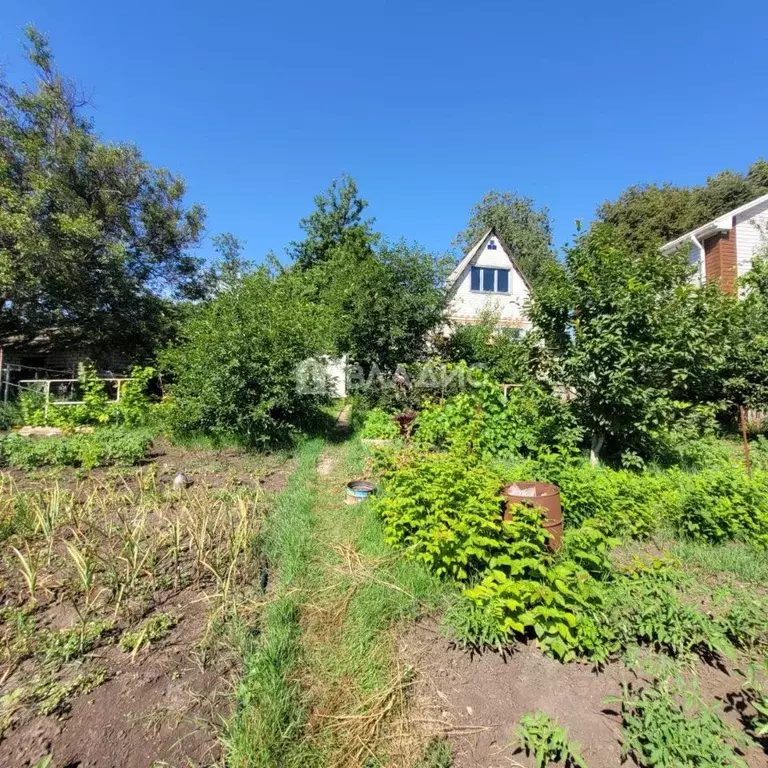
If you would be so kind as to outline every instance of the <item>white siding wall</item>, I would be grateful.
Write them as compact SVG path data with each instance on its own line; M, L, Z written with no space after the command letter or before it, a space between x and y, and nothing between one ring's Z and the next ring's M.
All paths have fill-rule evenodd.
M697 285L702 286L705 280L704 269L704 256L703 249L692 243L691 242L689 254L689 263L696 266L697 272L692 276L691 281Z
M518 323L521 327L528 328L530 324L524 317L523 306L528 297L528 289L522 277L514 268L509 258L497 240L497 250L492 250L487 247L478 254L459 277L454 285L449 306L449 317L459 322L478 317L486 309L492 309L500 314L500 320L512 323ZM471 266L509 269L509 294L484 293L471 291L470 272Z
M751 210L744 214L735 217L737 259L738 275L741 276L750 270L753 256L768 246L768 200L758 207Z

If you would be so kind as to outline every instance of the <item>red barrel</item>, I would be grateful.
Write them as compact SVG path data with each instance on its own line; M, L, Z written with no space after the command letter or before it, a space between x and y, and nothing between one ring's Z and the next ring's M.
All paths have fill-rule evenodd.
M540 482L527 482L507 483L502 489L502 494L507 501L503 519L510 520L511 516L509 509L510 505L521 504L542 510L544 517L543 526L550 534L547 544L551 551L556 551L561 547L563 523L559 489L556 485Z

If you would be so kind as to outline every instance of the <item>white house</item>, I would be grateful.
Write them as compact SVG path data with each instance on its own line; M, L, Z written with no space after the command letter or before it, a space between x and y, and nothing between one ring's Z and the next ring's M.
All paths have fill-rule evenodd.
M754 256L768 247L768 193L725 214L662 246L662 252L670 253L688 245L690 262L698 267L697 280L699 284L716 280L724 291L735 293L737 289L737 280L750 270Z
M498 326L519 329L524 332L530 328L530 323L524 314L525 304L530 294L530 285L520 269L511 250L501 239L492 227L470 248L448 278L448 318L451 324L475 324L484 312L492 311L499 317Z

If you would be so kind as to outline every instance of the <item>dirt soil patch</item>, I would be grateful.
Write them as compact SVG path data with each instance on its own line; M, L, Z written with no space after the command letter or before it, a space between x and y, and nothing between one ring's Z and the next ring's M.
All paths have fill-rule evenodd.
M508 768L512 766L534 768L536 763L513 745L515 729L522 714L542 711L569 729L569 739L580 744L582 757L590 768L615 768L621 765L621 724L616 705L604 702L607 697L621 697L621 682L637 681L638 677L619 662L610 663L603 672L596 673L590 665L575 663L564 664L546 657L533 645L519 645L509 656L491 652L475 654L457 648L439 634L437 623L424 621L402 636L399 643L402 662L414 665L417 673L413 694L413 722L435 735L447 734L453 748L455 768ZM730 703L741 687L742 678L730 671L701 664L698 670L701 692L707 699L721 702L727 719L737 726L741 715ZM750 768L765 768L767 755L757 745L743 756Z
M252 624L264 599L259 583L264 564L252 546L272 494L284 487L294 462L287 459L228 451L183 450L160 443L148 466L95 471L87 474L21 476L3 488L3 537L0 541L0 766L34 766L51 754L51 768L181 768L221 765L221 727L232 711L234 684L240 672L238 655L227 630L233 610ZM29 598L30 587L21 576L21 557L36 565L37 577L34 601ZM171 481L180 470L193 482L189 488L177 493ZM147 627L155 619L171 624L147 640ZM85 562L92 570L90 587L79 586ZM127 638L142 638L135 653ZM92 640L83 640L86 630L95 633Z
M54 768L144 768L154 764L166 766L212 766L221 756L217 727L231 714L232 677L238 669L235 660L225 655L204 666L197 646L205 633L206 607L194 590L187 590L163 608L176 612L182 620L162 643L140 652L135 659L115 645L100 647L97 654L76 667L79 674L99 667L107 669L107 680L91 693L73 698L61 713L47 717L26 710L0 744L0 766L35 766L47 755L52 754ZM14 677L19 682L32 671L23 666Z
M5 468L1 473L11 480L17 490L32 490L50 485L55 480L62 489L74 490L83 484L83 479L109 487L136 489L142 475L151 472L156 473L158 486L171 487L176 473L183 472L192 484L189 488L210 490L214 489L257 488L274 493L284 490L295 463L281 453L271 454L252 453L236 448L211 449L176 446L163 437L153 440L146 462L141 467L104 467L86 471L73 468L48 468L32 471Z

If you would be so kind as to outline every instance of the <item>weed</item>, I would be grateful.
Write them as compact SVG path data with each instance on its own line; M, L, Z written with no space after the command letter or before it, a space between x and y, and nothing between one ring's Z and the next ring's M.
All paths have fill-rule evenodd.
M449 768L453 765L452 750L449 742L443 738L435 738L424 747L415 768Z
M91 651L101 639L107 635L112 628L112 623L99 621L97 622L86 622L77 628L45 631L39 635L39 650L46 661L56 664L66 663L82 656Z
M9 693L0 697L0 738L2 738L5 732L12 724L15 713L22 708L25 691L22 687L17 687Z
M393 421L392 415L381 409L376 408L369 411L365 418L363 426L360 433L361 437L368 439L397 439L400 435L400 430L397 424Z
M629 684L625 685L621 699L612 701L620 702L623 725L623 754L632 758L638 765L662 768L679 768L684 765L693 768L746 768L746 763L737 755L735 747L746 745L745 739L722 720L716 707L705 703L694 688L685 687L680 680L664 679L636 690Z
M135 631L123 633L119 641L119 647L126 652L131 652L133 658L145 645L149 645L166 637L179 621L179 617L165 613L159 613L147 619Z
M46 677L35 686L31 693L31 698L37 705L38 712L43 715L50 715L62 711L68 699L74 695L90 693L102 684L107 678L107 669L99 668L93 671L77 675L69 681L59 682L51 677Z
M514 739L527 754L534 757L537 768L546 768L551 762L562 763L566 768L587 768L586 764L580 754L580 745L568 741L568 731L543 712L525 714L521 716Z

